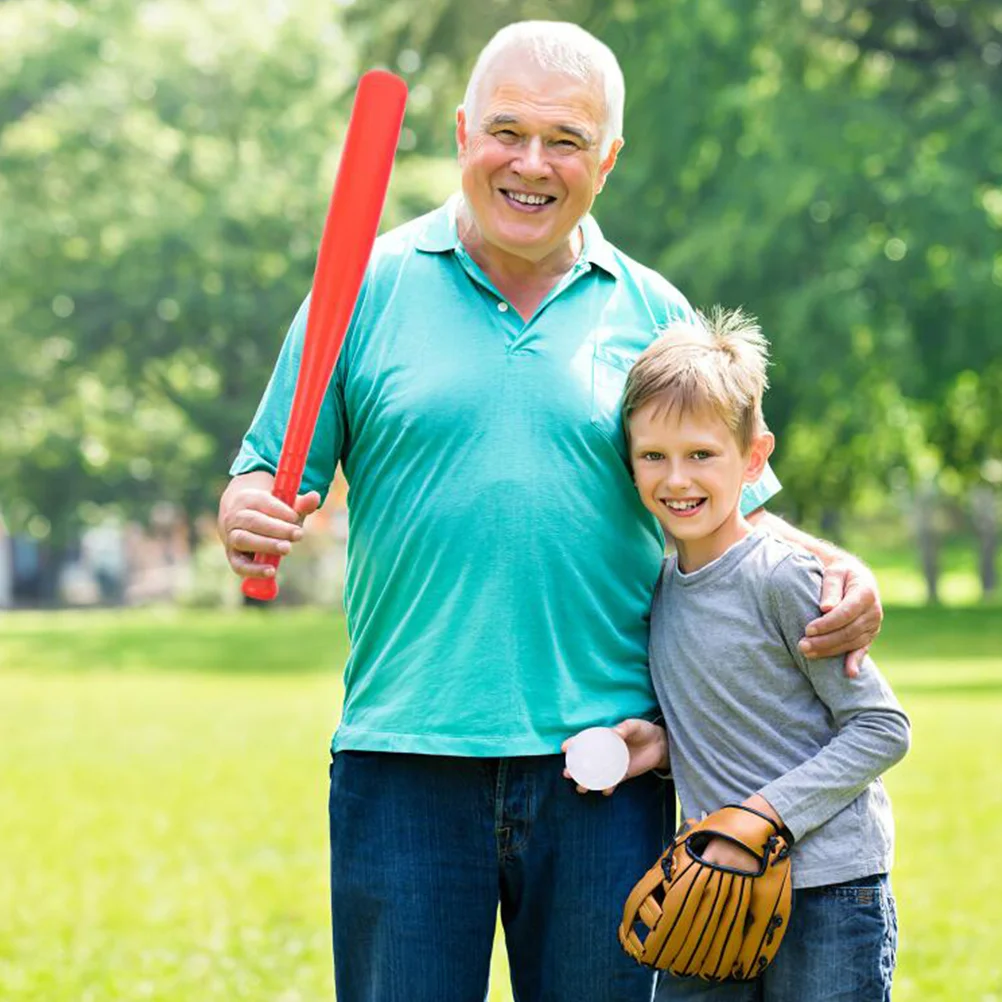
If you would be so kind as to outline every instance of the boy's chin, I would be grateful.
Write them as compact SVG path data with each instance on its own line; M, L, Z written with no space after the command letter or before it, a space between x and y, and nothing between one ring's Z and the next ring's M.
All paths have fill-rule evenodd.
M680 525L676 522L670 524L666 522L661 524L666 534L672 538L678 540L696 540L704 538L707 534L705 530L697 530L689 526L684 523Z
M684 522L680 525L678 520L671 520L658 513L654 513L662 529L667 536L673 539L679 539L696 538L705 534L705 530L702 532L695 531L693 527L687 526Z

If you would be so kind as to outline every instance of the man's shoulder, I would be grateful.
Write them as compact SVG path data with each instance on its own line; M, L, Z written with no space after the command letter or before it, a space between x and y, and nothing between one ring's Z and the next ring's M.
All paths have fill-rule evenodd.
M396 260L409 255L421 248L431 240L435 240L439 231L444 231L450 225L446 207L440 206L420 216L399 225L379 235L374 243L371 261L375 264Z
M687 299L675 285L657 271L641 263L607 240L606 245L623 278L630 283L649 305L661 324L665 324L678 320L689 319L693 314L692 308Z
M402 290L407 294L423 292L447 255L443 252L452 248L449 242L451 218L445 205L433 210L382 233L375 240L367 266L363 286L365 299L379 309L390 296Z

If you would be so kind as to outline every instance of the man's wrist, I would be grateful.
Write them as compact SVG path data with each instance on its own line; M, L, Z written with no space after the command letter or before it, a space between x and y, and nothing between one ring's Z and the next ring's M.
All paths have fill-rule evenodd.
M665 733L663 748L663 755L657 766L651 769L655 776L665 781L671 780L672 777L668 752L667 733L663 714L658 714L651 722Z

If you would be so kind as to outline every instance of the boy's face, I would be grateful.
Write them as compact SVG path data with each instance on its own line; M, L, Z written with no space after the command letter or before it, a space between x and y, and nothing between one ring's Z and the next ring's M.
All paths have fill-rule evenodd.
M692 413L667 412L654 400L630 416L631 458L635 482L643 504L658 518L663 527L681 546L701 543L707 560L716 558L748 531L742 530L739 506L743 485L758 478L772 449L773 437L768 431L755 439L746 453L742 451L735 436L720 417L708 409Z

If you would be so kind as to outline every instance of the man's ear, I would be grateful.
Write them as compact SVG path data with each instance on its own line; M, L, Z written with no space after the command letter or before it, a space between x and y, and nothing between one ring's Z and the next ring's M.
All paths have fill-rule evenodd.
M607 177L614 167L616 163L618 155L624 144L624 140L618 137L611 145L609 152L600 164L595 186L595 193L596 195L602 191Z
M775 439L771 432L766 431L752 439L750 446L748 458L743 478L746 483L753 483L759 479L768 460L774 449Z
M465 153L468 140L467 124L465 108L461 104L456 111L456 142L458 155L461 162Z

